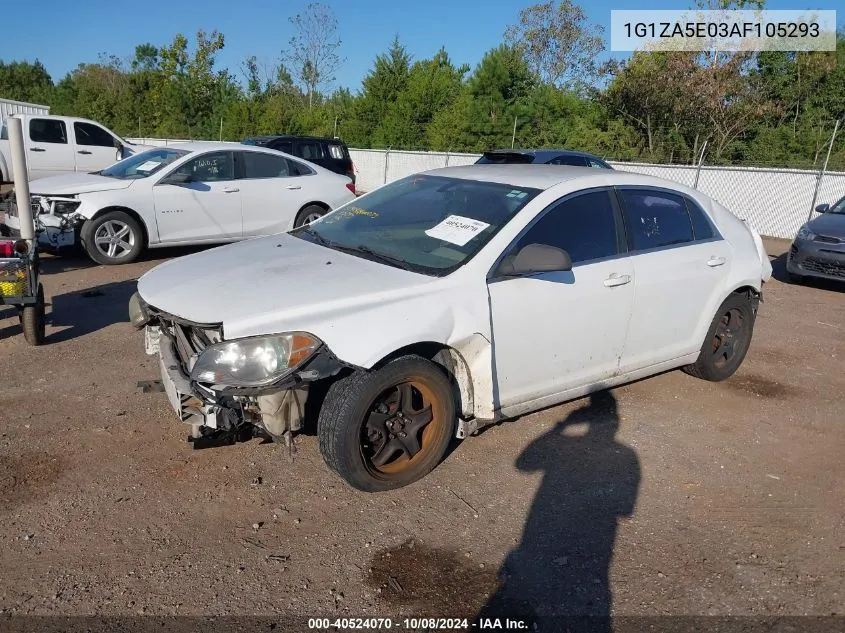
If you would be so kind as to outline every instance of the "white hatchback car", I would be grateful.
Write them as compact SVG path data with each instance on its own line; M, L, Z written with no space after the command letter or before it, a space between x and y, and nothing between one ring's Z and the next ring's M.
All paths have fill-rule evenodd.
M223 243L282 232L311 221L355 198L351 179L273 150L233 144L185 143L147 150L97 172L69 174L36 180L31 183L33 205L39 212L39 244L44 250L58 252L79 242L94 261L103 264L121 264L134 261L146 247Z
M354 487L372 492L406 485L435 468L454 436L462 438L487 424L677 367L711 381L732 376L748 350L763 285L772 270L759 235L723 207L697 191L659 179L620 171L554 166L486 165L437 169L391 183L291 233L220 248L164 263L141 277L129 307L132 322L145 329L146 352L159 355L163 386L180 419L192 427L192 439L199 444L235 437L248 428L283 441L302 425L306 401L319 410L317 435L327 464Z

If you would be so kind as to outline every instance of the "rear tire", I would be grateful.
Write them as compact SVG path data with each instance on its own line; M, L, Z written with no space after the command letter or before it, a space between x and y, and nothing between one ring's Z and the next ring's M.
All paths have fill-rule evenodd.
M319 413L318 430L320 449L326 464L353 487L366 492L377 492L403 487L418 480L430 472L443 458L455 433L456 418L454 397L449 379L439 366L421 357L411 355L398 358L373 371L357 371L333 383L329 389Z
M328 211L324 208L318 205L313 204L307 206L300 210L295 219L294 228L309 224L314 221L325 215Z
M698 358L694 364L683 367L683 371L698 378L715 382L725 380L735 373L743 361L750 346L756 315L751 299L745 294L732 294L723 303L718 310L709 328Z
M25 339L30 345L37 346L42 345L45 339L45 307L43 287L40 283L37 292L37 301L35 305L27 305L22 308L20 314L20 320Z
M133 262L138 258L144 247L144 232L138 221L127 212L114 210L104 213L86 221L82 228L80 237L84 250L92 260L103 265L115 265Z

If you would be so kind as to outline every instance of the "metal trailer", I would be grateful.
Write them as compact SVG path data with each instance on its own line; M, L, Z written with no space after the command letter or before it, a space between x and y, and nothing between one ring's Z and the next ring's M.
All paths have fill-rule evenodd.
M16 204L9 206L9 218L2 218L18 232L18 237L0 238L0 305L11 305L18 308L20 320L26 341L33 346L43 344L45 337L45 302L43 288L40 282L40 270L32 207L30 199L21 120L11 117L8 121L8 129L14 175Z

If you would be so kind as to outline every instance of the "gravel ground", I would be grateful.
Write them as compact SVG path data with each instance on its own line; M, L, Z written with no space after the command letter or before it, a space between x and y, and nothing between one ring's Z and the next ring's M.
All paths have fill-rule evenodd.
M351 490L323 466L314 434L299 435L293 461L284 447L252 441L230 447L192 451L163 394L143 394L135 383L157 377L156 362L143 354L143 336L126 321L126 305L138 276L164 259L189 251L154 251L145 261L121 267L98 267L83 259L46 259L44 281L50 307L47 346L27 347L12 309L0 309L0 613L7 615L264 615L293 618L290 630L305 630L305 617L466 616L504 604L538 613L754 615L845 615L845 484L843 394L845 390L845 285L792 286L782 282L784 241L767 242L778 279L768 283L749 356L735 377L714 385L675 371L495 426L461 444L424 481L395 492L370 495Z

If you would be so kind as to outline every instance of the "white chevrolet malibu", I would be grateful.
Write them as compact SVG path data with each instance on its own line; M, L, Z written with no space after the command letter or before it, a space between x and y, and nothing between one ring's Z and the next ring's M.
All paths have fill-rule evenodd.
M30 185L35 209L39 209L39 244L44 251L59 252L80 243L94 261L105 265L131 263L147 248L193 244L222 243L281 232L309 222L355 198L354 186L349 178L273 150L236 144L184 143L149 150L135 155L98 172L69 174L35 180Z
M200 445L256 433L284 442L302 426L306 405L317 411L319 444L326 463L352 486L371 492L404 486L427 474L443 457L453 437L462 438L491 423L673 368L716 382L732 376L748 351L763 286L772 271L759 234L723 207L697 191L656 178L616 171L554 166L486 165L439 169L395 181L294 231L191 255L162 264L141 277L129 307L132 322L145 329L146 352L159 355L163 386L180 420L191 427L191 440Z

